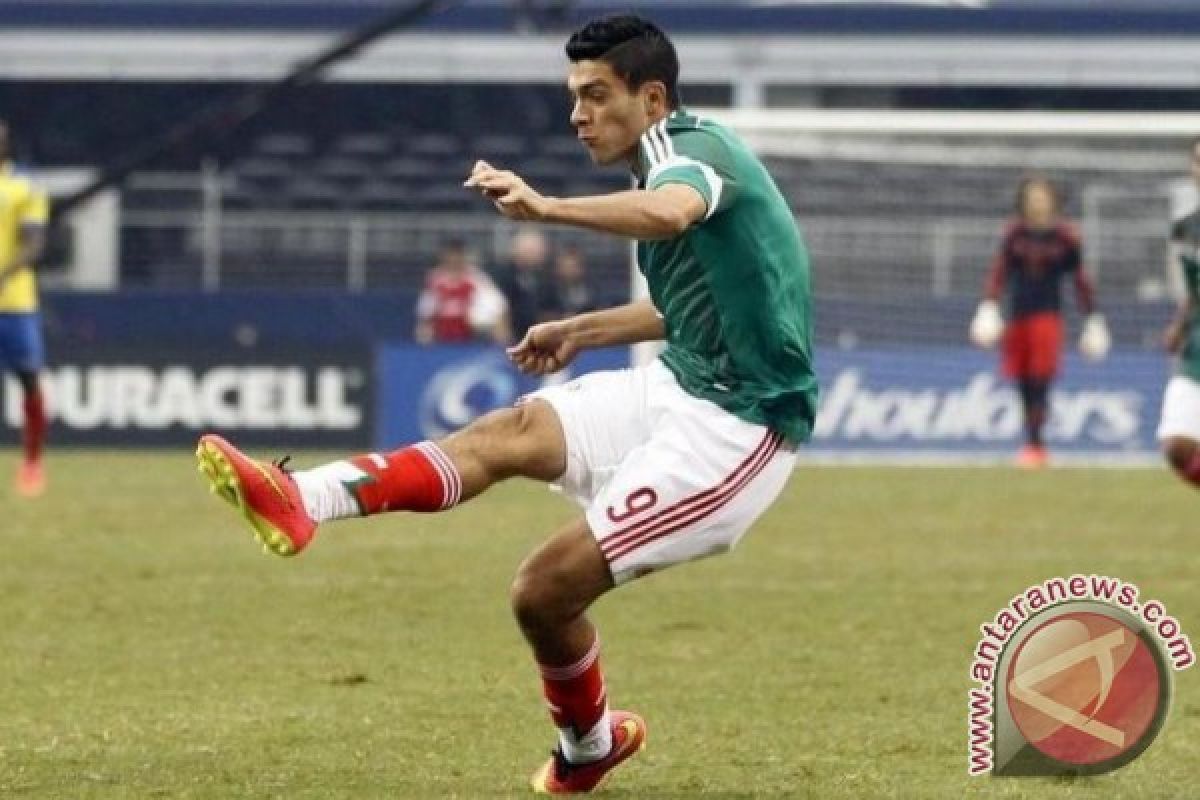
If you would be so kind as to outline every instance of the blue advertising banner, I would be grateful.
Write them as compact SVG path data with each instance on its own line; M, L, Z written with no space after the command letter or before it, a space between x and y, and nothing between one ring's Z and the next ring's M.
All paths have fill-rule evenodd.
M939 454L980 455L1012 453L1021 443L1023 430L1020 400L1014 388L999 373L996 355L966 348L925 348L898 350L823 351L817 356L823 396L810 452L837 454ZM1145 351L1115 352L1101 363L1089 363L1072 354L1066 358L1060 379L1054 384L1046 436L1051 452L1091 457L1152 455L1157 449L1155 435L1163 391L1171 366L1162 354Z
M520 374L511 364L501 349L482 346L450 346L428 347L405 344L384 346L378 350L376 358L377 410L375 437L377 449L388 449L414 441L443 436L462 427L488 411L511 405L519 397L542 386L565 382L584 373L629 367L629 348L615 348L584 352L565 372L544 378L534 378Z
M170 344L148 339L143 345L110 346L86 345L50 353L50 362L40 377L48 401L49 439L53 444L94 447L190 446L202 432L222 433L240 444L255 447L360 449L370 444L375 392L368 348L347 346L336 350L297 346L242 348ZM23 424L22 391L11 375L0 381L0 428L18 432Z
M1022 444L1023 428L1020 400L1013 386L999 374L996 355L964 347L849 350L824 349L817 354L822 396L814 439L806 449L809 454L860 457L1007 457ZM445 435L488 411L505 406L548 381L519 375L499 349L484 347L423 348L412 344L383 347L377 355L375 446L385 449L420 439ZM1132 350L1115 352L1101 363L1089 363L1072 354L1066 357L1060 379L1053 385L1051 417L1045 433L1052 453L1092 460L1146 459L1158 452L1155 437L1164 386L1170 372L1168 360L1159 353ZM567 373L548 380L561 383L582 373L629 366L626 348L585 353Z

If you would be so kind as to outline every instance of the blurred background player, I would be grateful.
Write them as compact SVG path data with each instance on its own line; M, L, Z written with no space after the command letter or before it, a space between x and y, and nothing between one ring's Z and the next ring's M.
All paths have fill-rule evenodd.
M1171 248L1173 257L1183 274L1185 293L1173 319L1164 333L1164 346L1178 356L1174 373L1168 382L1164 396L1160 423L1157 434L1168 463L1182 479L1200 487L1200 325L1196 324L1200 298L1200 208L1175 221L1171 230ZM1190 154L1192 179L1200 188L1200 138L1192 143Z
M495 284L506 299L508 311L508 325L511 335L519 340L532 325L548 320L555 315L555 302L554 279L549 270L550 249L546 237L541 231L531 227L524 227L517 231L510 242L508 262L495 273Z
M428 271L423 289L418 299L414 337L420 344L449 343L465 343L482 337L501 344L509 340L503 302L489 277L469 260L465 244L462 240L452 239L443 244L438 263Z
M10 136L7 124L0 119L0 356L6 368L15 374L23 394L22 461L18 469L15 485L19 494L29 497L40 495L44 491L46 479L42 459L43 446L47 425L44 400L39 381L39 374L45 362L34 265L44 251L48 204L47 196L13 165L10 154Z
M567 245L560 249L556 255L554 265L554 277L555 307L556 315L562 317L570 316L595 309L597 305L588 277L583 254L577 246Z
M1054 186L1046 178L1035 176L1024 179L1017 188L1016 217L1008 223L986 281L985 296L971 324L970 336L976 344L989 348L1003 335L1002 360L1004 375L1017 382L1025 421L1026 443L1017 456L1019 466L1041 468L1048 460L1042 432L1049 413L1049 391L1058 371L1063 332L1060 289L1062 280L1070 276L1074 281L1079 309L1086 315L1079 349L1091 360L1105 357L1110 343L1104 318L1097 312L1093 285L1082 263L1080 239L1073 225L1060 216L1061 200ZM1002 297L1006 303L1005 313L999 309Z

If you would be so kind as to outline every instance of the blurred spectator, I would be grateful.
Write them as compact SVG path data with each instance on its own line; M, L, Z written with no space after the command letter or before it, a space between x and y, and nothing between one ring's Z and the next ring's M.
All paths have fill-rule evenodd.
M480 336L502 342L508 339L507 328L504 323L504 300L486 274L470 262L463 241L451 240L443 246L438 262L427 274L424 288L418 300L415 339L422 344L468 342Z
M545 237L538 229L525 228L518 231L511 241L509 263L496 275L496 284L507 300L509 325L512 336L519 340L530 326L553 317L556 305L554 283L547 266L549 250Z
M582 253L577 246L569 245L560 250L556 258L554 271L555 307L559 316L566 317L596 309L596 304L593 292L587 277L586 268Z

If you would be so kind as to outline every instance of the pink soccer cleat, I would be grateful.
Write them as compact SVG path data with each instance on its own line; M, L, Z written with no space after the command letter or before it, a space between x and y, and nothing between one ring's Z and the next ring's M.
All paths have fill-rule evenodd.
M259 462L249 458L220 436L207 434L200 438L196 451L200 472L208 479L212 491L233 506L245 519L266 550L281 556L295 555L306 547L314 536L317 524L305 511L298 487L281 465Z
M572 764L565 759L557 747L551 759L532 775L531 784L535 792L542 794L569 794L590 792L616 767L641 750L645 746L646 727L642 718L631 712L613 710L611 714L612 730L612 748L609 754L598 761L579 765Z

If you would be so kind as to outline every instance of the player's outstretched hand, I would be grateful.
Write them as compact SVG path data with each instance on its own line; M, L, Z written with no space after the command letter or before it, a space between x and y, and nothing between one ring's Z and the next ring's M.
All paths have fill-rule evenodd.
M485 197L491 200L498 211L510 219L539 221L545 219L548 200L526 184L521 177L510 171L497 169L484 161L480 160L475 162L469 177L463 182L465 187L479 189Z
M528 374L543 375L555 373L566 367L579 352L579 348L568 334L567 322L555 321L533 325L518 344L507 349L507 354L520 371Z

